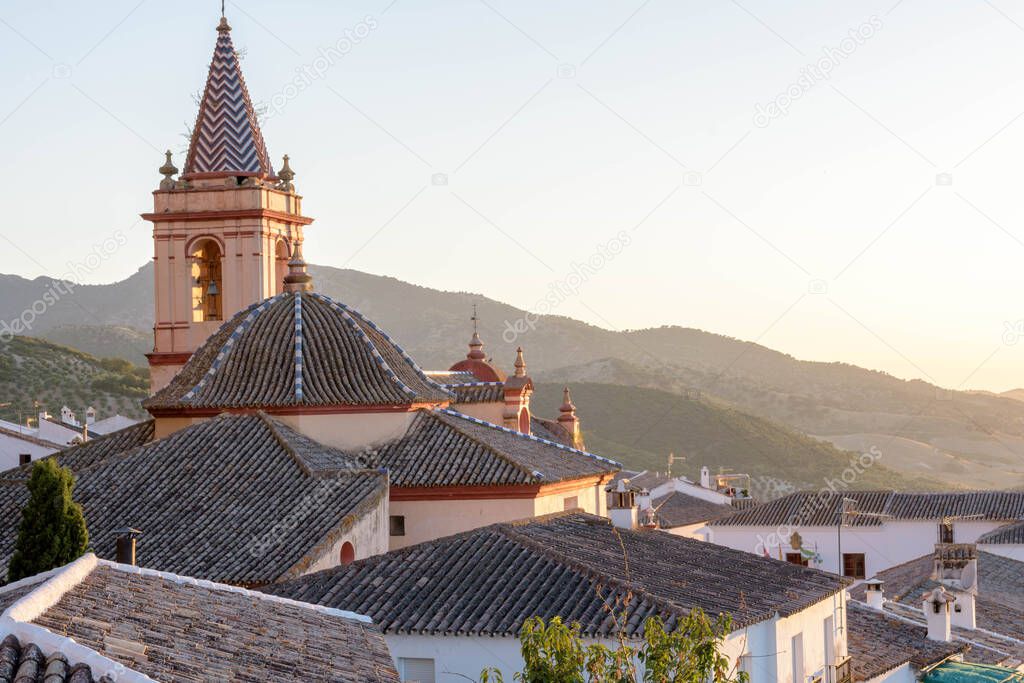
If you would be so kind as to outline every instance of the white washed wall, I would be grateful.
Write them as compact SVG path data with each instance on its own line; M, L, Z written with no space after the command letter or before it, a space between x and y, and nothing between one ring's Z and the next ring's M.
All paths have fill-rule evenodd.
M1024 545L1020 544L978 544L978 550L1024 562Z
M908 663L906 663L888 672L869 680L865 683L916 683L917 677L914 668Z
M0 433L0 471L19 466L19 454L26 453L31 455L34 461L57 451L57 449L43 446L12 436Z
M726 641L723 650L735 664L743 654L747 656L745 667L751 675L751 683L793 683L789 645L792 634L804 632L805 673L810 674L824 667L824 621L829 616L835 616L835 624L844 623L844 596L840 593L790 617L771 619L732 633ZM483 668L499 668L507 681L511 683L513 674L523 668L519 640L509 637L390 635L384 636L397 666L401 658L426 658L435 660L436 683L465 683L466 679L477 680ZM836 651L841 657L846 654L845 632L837 631ZM604 645L614 648L618 643L605 640Z
M864 553L866 577L870 577L881 571L934 552L934 547L938 539L939 519L932 521L898 521L888 522L879 527L843 527L842 532L841 553ZM818 527L793 527L801 536L804 547L816 549L823 561L815 567L836 573L841 571L839 556L837 527ZM777 529L773 527L744 527L712 526L710 540L715 543L743 551L762 554L761 539L769 539ZM999 526L1003 522L965 521L954 523L954 541L965 543L975 542L979 536ZM792 552L787 534L782 540L782 544L768 547L769 555L775 559L781 559L785 552ZM782 532L792 531L784 528Z
M378 505L361 518L325 552L316 559L305 573L311 573L340 565L341 549L345 542L352 542L357 560L388 552L388 495L383 495Z

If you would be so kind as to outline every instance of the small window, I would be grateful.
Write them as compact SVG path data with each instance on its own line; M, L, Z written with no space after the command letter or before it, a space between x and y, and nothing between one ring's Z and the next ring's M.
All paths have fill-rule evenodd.
M578 496L572 496L564 499L563 504L563 510L567 511L574 510L579 508Z
M802 633L794 635L791 639L791 647L793 683L803 683L804 679L804 654Z
M805 559L802 553L796 552L789 552L785 554L785 558L786 562L793 564L808 567L810 562L806 559Z
M954 541L953 527L952 523L939 523L939 543L953 543Z
M389 532L390 536L406 536L405 523L405 517L402 515L391 515L389 518Z
M340 561L342 565L347 565L351 563L355 560L355 550L352 543L346 541L342 546L340 553Z
M863 553L843 553L843 575L850 578L858 579L862 579L866 578L865 569L865 557Z
M399 658L399 671L401 679L404 683L435 683L435 663L433 659L423 658Z
M24 465L30 463L32 459L31 454L25 453L21 453L23 454L19 454L19 465Z

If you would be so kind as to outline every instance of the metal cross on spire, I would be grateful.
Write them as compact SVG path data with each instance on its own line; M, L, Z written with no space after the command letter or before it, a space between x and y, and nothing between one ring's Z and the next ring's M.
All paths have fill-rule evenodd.
M473 328L474 333L478 333L478 321L479 319L477 313L477 306L474 302L473 306L473 315L471 316L471 320L473 323Z
M225 7L226 0L221 0L222 17L226 16Z

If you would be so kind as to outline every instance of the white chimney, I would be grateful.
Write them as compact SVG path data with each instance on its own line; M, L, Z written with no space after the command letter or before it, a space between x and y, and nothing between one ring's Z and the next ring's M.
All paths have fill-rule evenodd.
M74 412L68 406L62 406L61 411L61 422L70 426L79 426Z
M955 599L952 610L951 621L952 625L958 627L972 630L976 629L975 601L975 595L967 591L958 591L954 593Z
M711 489L711 477L709 468L706 466L702 466L700 473L700 486L706 489Z
M90 425L95 423L96 417L96 411L94 407L90 406L86 410L86 424Z
M951 641L951 613L950 604L956 599L940 586L925 595L922 606L925 615L927 626L927 637L932 640L947 642Z
M646 488L641 490L640 490L636 497L637 504L640 512L644 512L652 507L652 501L650 492Z
M978 570L977 549L975 544L940 544L936 546L933 578L949 589L955 601L952 605L951 625L972 630L976 628L975 602L978 589Z
M868 604L872 609L883 610L884 604L884 599L883 586L884 582L876 578L872 578L864 582L866 594L866 599Z
M614 526L626 529L636 529L638 525L638 508L635 502L635 492L626 486L626 480L620 479L611 493L611 498L608 508L608 515Z

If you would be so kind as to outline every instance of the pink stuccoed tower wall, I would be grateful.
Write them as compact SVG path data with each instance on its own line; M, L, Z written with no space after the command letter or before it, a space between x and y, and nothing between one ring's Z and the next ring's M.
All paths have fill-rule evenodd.
M149 355L151 392L166 386L193 353L226 320L252 304L281 292L292 248L303 240L303 228L313 220L301 214L302 197L296 194L287 156L279 173L273 169L241 71L226 18L221 18L215 50L183 172L179 179L170 154L160 171L164 177L154 195L154 211L142 216L153 223L155 275L155 318L153 351ZM221 256L221 314L217 320L203 320L196 292L194 249L209 239L217 243Z

